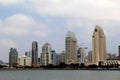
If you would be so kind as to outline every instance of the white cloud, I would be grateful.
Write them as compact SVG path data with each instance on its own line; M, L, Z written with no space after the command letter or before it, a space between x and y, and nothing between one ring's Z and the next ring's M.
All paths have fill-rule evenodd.
M32 9L36 11L41 15L47 16L46 15L54 16L58 16L73 17L85 17L95 19L115 19L120 20L120 18L118 17L120 13L119 9L120 7L120 5L117 3L120 3L120 2L116 3L113 2L108 0L99 0L101 1L95 0L38 0L40 1L36 0L31 0L31 3L29 7L31 6L31 10Z
M17 46L15 42L9 39L0 39L0 46L3 47L16 47Z
M0 32L2 34L10 35L23 36L28 35L33 32L33 33L36 32L37 32L36 34L38 35L38 32L37 31L39 30L41 32L42 31L42 33L45 33L44 35L45 37L45 34L47 35L46 31L47 29L47 25L43 24L45 23L39 22L35 20L30 16L27 16L23 14L16 14L12 16L10 16L8 17L3 20L0 20L0 29L1 27ZM43 35L41 35L42 36L43 38ZM44 30L44 32L43 31Z
M24 0L0 0L0 4L5 5L16 4L20 3L18 4L23 3L26 1Z
M113 1L115 0L0 0L0 4L5 5L14 4L18 4L22 3L26 6L24 7L28 7L28 9L32 9L33 11L38 13L39 14L43 16L49 15L50 16L57 16L74 17L85 17L93 19L109 19L120 20L120 17L118 17L120 14L119 7L120 9L120 1L118 0Z

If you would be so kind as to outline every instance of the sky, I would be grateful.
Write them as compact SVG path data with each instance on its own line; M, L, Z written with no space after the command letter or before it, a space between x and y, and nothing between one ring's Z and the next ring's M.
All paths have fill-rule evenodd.
M47 42L51 44L53 50L56 50L56 53L61 53L64 49L65 51L65 38L67 34L68 31L73 31L78 41L78 46L81 46L88 47L87 51L90 51L92 48L92 34L96 24L102 27L104 31L106 36L107 48L107 53L114 53L118 54L118 45L120 45L120 36L119 38L120 32L120 0L0 0L0 59L5 62L8 62L10 48L17 48L19 55L24 55L25 51L30 51L32 46L32 41L37 41L39 46L38 48L39 50L39 57L40 55L42 46Z

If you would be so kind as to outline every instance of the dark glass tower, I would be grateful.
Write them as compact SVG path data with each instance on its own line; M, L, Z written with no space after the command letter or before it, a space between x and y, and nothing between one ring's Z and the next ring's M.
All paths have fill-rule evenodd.
M32 65L36 65L38 62L38 43L35 41L33 41L32 46Z
M120 46L118 46L118 53L120 59Z
M9 54L9 67L12 67L17 65L18 54L17 49L11 48Z

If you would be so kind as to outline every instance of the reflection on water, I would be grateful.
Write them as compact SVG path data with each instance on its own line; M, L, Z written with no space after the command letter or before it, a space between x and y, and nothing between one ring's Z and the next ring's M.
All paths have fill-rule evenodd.
M85 70L27 70L25 71L0 71L0 80L120 80L120 71L95 71L87 70L89 71Z

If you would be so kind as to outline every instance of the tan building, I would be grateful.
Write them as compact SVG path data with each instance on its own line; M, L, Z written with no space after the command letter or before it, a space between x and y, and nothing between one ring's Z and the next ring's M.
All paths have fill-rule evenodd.
M23 55L24 56L20 56L18 59L18 62L19 66L23 67L26 66L31 66L31 58L27 56Z
M65 40L66 56L65 54L66 58L66 64L76 63L77 59L77 40L73 32L69 31Z
M99 61L105 61L106 59L106 38L104 32L102 28L96 25L96 26L93 33L92 40L92 62L98 64Z

